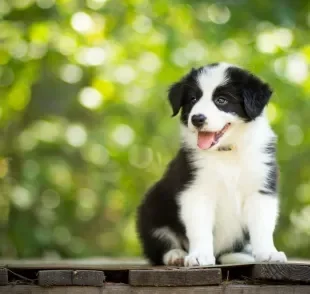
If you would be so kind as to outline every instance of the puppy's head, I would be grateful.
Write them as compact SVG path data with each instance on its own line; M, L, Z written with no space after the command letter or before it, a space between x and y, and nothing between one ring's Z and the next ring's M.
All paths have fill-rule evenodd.
M197 144L200 149L209 149L217 145L226 134L233 126L244 123L248 123L254 120L261 115L271 96L272 91L268 85L252 74L236 66L223 63L217 63L205 66L198 69L193 69L178 82L172 85L169 90L169 99L173 112L173 116L177 115L181 109L181 121L188 129L197 134Z

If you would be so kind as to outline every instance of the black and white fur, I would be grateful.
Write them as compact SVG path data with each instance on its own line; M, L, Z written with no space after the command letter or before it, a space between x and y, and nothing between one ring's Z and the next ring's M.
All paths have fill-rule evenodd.
M286 255L274 248L273 235L276 224L278 212L276 148L276 137L267 120L265 113L265 108L273 92L268 85L249 72L236 66L224 63L217 63L194 69L170 88L168 97L175 117L181 109L181 146L176 156L169 165L163 177L148 191L138 211L137 227L145 255L153 265L203 266L217 263L262 262L286 262ZM220 131L227 123L231 124L229 128L214 146L204 151L197 147L197 135L199 130L215 132ZM193 115L203 115L206 119L199 129L193 125Z

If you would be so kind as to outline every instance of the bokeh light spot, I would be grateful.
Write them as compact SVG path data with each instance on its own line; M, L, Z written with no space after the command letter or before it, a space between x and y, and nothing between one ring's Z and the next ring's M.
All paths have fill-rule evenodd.
M184 67L188 66L189 62L188 58L187 58L183 48L177 48L172 54L171 58L174 64L178 65L176 66Z
M28 51L28 43L24 41L20 40L15 46L11 48L10 53L14 58L18 59L22 59L27 55Z
M136 17L136 18L133 22L132 26L135 31L142 34L147 33L152 27L152 23L151 19L143 15L140 15Z
M71 19L71 25L73 29L80 33L84 34L88 33L93 29L94 25L94 23L91 17L87 14L83 12L78 12L74 14Z
M188 43L188 44L183 50L183 52L185 56L188 60L196 61L200 61L204 59L206 57L207 53L206 45L202 44L200 41L196 40L193 40Z
M102 166L106 164L107 163L109 159L109 155L107 151L102 145L98 144L88 144L84 150L83 148L83 155L86 160L96 165Z
M49 180L56 185L61 189L64 191L69 190L72 186L72 176L70 168L66 163L59 161L52 160L54 161L48 165L47 168L47 172Z
M66 64L60 67L60 76L62 80L70 84L78 83L82 78L83 74L83 70L79 66L72 64Z
M279 28L274 31L274 34L275 42L278 46L282 48L286 48L290 47L293 41L293 35L291 30L284 28Z
M263 32L258 35L256 41L256 45L259 51L265 53L270 53L268 54L275 53L277 49L277 48L274 37L275 36L271 33L273 32Z
M304 136L304 134L302 130L299 125L291 125L287 127L286 132L286 137L287 144L291 145L292 146L296 146L301 144L303 140Z
M34 201L33 195L31 194L29 190L24 187L20 186L15 186L12 190L11 195L11 199L14 205L19 208L23 210L25 210L29 209L32 205Z
M116 81L122 84L128 84L132 82L136 77L136 73L134 69L131 66L127 65L122 65L115 69L114 76L116 80Z
M26 129L21 133L17 139L17 144L20 149L24 151L29 151L33 149L37 144L37 138L35 138L32 131L28 129Z
M49 142L53 142L57 141L58 138L60 138L62 129L60 127L57 123L55 123L47 121L37 121L32 127L32 131L34 136L38 139L42 141Z
M231 14L229 8L225 6L217 4L213 4L209 6L207 12L208 10L208 16L211 21L217 24L224 24L228 22L230 18Z
M285 71L285 75L289 81L299 84L303 82L307 79L309 70L308 68L308 64L305 57L301 54L294 54L287 57L287 62Z
M241 50L240 46L235 40L231 39L226 39L228 40L224 40L221 44L221 49L222 53L225 57L229 59L238 58L241 54Z
M161 65L161 61L156 54L155 54L151 52L145 52L140 56L139 63L140 68L147 72L156 72L160 69Z
M90 87L85 87L87 88L82 89L79 95L79 100L80 104L86 108L91 109L96 109L102 105L103 99L103 98L100 92L95 89Z
M130 126L122 124L119 124L114 130L112 134L112 137L115 142L119 145L125 147L129 145L133 142L135 135L134 131L133 130Z
M87 139L87 133L85 127L81 125L70 125L67 129L66 134L66 138L69 144L75 147L79 147L85 144L85 143Z
M66 35L62 35L57 39L55 39L55 45L58 50L64 55L70 55L74 53L77 49L78 45L76 39L71 36ZM83 56L81 56L81 59L83 59Z
M86 48L84 47L78 52L77 57L78 62L85 65L93 66L97 66L103 64L106 58L106 54L104 49L99 47L94 47Z

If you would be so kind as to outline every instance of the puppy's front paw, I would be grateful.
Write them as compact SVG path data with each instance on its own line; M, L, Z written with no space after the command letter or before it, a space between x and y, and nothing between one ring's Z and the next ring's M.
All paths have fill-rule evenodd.
M185 257L187 253L184 251L180 249L173 249L165 253L165 254L163 258L164 264L170 266L184 266L184 257Z
M258 262L272 262L283 263L287 262L287 258L284 252L276 251L272 251L274 252L259 252L255 254L254 255L255 261Z
M215 258L213 255L209 255L201 253L191 253L185 257L184 264L184 266L189 267L197 266L201 266L214 265L215 263Z

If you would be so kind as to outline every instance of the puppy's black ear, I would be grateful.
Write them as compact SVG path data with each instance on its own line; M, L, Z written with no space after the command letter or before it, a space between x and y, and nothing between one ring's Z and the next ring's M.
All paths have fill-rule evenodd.
M248 85L246 87L243 91L244 103L245 111L248 116L250 120L253 120L261 114L264 108L267 104L269 101L273 91L272 90L269 86L268 84L262 82L255 77L251 77L254 78L248 81Z
M174 84L169 88L168 95L169 101L172 108L173 112L172 116L176 116L179 112L181 107L182 107L183 102L184 86L182 82L178 82Z

